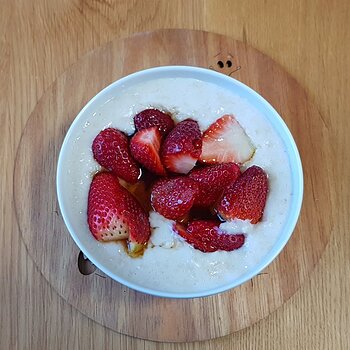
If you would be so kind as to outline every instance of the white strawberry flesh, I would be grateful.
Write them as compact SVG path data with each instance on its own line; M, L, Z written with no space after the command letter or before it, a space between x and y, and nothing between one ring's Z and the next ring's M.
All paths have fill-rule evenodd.
M231 115L224 115L215 122L204 132L202 140L202 152L199 160L204 163L225 163L234 162L239 164L243 164L247 161L254 155L255 149L250 139L236 119Z

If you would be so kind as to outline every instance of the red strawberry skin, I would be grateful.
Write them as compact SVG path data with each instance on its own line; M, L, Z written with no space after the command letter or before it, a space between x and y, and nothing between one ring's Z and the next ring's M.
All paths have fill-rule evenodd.
M164 142L161 149L161 156L164 166L170 171L176 173L187 174L195 165L201 154L202 144L201 133L197 122L191 119L187 119L175 125L177 126L169 133Z
M137 132L133 137L130 142L130 150L133 158L150 171L156 175L165 176L166 172L164 166L162 165L159 153L161 142L162 137L160 132L157 127L152 127L147 129L143 129Z
M213 165L191 171L188 176L194 180L198 183L199 191L198 195L196 197L194 205L201 207L209 207L213 205L218 201L222 194L225 188L234 182L240 175L240 169L238 165L234 163L225 163L221 164Z
M123 239L128 239L129 245L129 253L133 254L145 248L149 239L151 231L148 216L139 203L124 187L120 185L118 178L114 174L107 172L100 172L95 175L90 186L88 197L88 208L87 212L89 229L96 239L102 241L109 241Z
M174 128L175 124L173 120L170 115L163 112L157 109L146 109L135 115L134 120L135 127L137 131L144 129L150 128L156 126L162 135L166 135Z
M129 141L126 135L114 128L108 128L101 131L94 140L92 146L92 150L95 160L104 168L111 171L119 177L130 183L136 183L141 173L140 169L132 157L129 148Z
M187 230L182 225L178 223L174 225L174 230L190 244L195 248L205 253L214 252L219 250L228 251L232 251L241 248L245 241L245 236L242 234L228 234L219 229L220 222L211 220L196 220L188 224Z
M216 210L222 219L227 220L238 219L245 220L249 219L253 225L259 222L262 217L266 202L268 190L268 179L266 174L263 169L257 166L251 166L240 176L236 182L225 190Z
M183 218L188 213L192 207L198 190L198 185L192 179L185 177L180 177L176 178L159 180L153 187L151 195L151 202L152 206L155 210L166 218L175 220Z
M187 232L187 229L183 225L179 223L175 223L173 227L173 230L179 235L183 238L185 239L185 241L196 249L206 253L214 252L218 250L216 246L212 243L210 239L208 240L203 240Z

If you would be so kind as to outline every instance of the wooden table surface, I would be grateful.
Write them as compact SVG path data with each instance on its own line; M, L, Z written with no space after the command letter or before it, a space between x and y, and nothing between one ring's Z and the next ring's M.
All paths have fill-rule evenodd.
M0 0L0 111L2 130L0 141L1 176L0 195L0 349L256 349L350 349L350 343L350 287L350 227L349 158L350 138L347 134L350 127L350 2L346 0L330 1L326 0L258 1L145 0L141 1L82 0L68 1ZM333 188L329 198L334 209L332 213L324 212L324 216L335 215L332 238L312 276L286 304L267 318L249 328L226 337L204 342L184 344L158 343L136 339L113 332L88 319L62 300L41 275L30 258L20 237L13 204L13 171L16 152L25 123L41 95L59 75L84 54L117 37L125 37L133 33L152 30L160 28L185 28L206 30L228 35L236 39L245 41L273 58L298 80L316 104L332 136L331 149L333 157L324 161L331 163L334 170ZM310 145L310 152L317 152L317 144Z

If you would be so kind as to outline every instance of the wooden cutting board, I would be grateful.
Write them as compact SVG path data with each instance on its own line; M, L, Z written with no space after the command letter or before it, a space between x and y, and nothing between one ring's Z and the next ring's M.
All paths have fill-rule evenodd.
M180 30L160 30L141 34L124 39L118 39L86 55L59 77L41 98L28 120L17 153L14 175L15 208L21 233L30 255L45 278L61 297L91 319L118 332L141 338L160 341L194 341L223 336L249 326L273 312L292 296L309 276L324 250L329 239L332 225L331 216L325 217L320 214L331 211L327 195L330 186L327 175L327 166L322 159L329 159L329 132L319 113L300 85L272 59L244 43L225 36L200 31ZM67 130L75 117L88 100L107 85L125 75L141 69L160 65L191 65L210 68L231 76L245 83L257 91L269 101L281 115L293 133L303 161L305 180L305 191L302 212L293 236L279 257L257 277L237 288L219 295L191 300L175 300L148 296L129 289L92 269L89 275L81 274L78 268L79 250L70 237L59 212L55 188L56 164L61 144Z

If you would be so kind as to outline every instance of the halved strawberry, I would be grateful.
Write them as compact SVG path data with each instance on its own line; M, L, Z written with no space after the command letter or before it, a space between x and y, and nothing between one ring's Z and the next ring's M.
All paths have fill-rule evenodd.
M187 232L187 228L182 224L177 222L173 224L173 231L185 239L185 241L196 249L206 253L214 252L218 250L215 244L210 241L212 240L205 240L203 241L197 237Z
M170 171L176 173L187 174L195 165L201 154L202 144L201 133L197 122L191 119L187 119L175 125L177 126L169 133L164 142L161 149L161 156L164 166Z
M181 219L189 212L193 205L198 189L197 183L191 179L186 177L178 177L176 178L159 180L153 187L151 195L151 204L156 211L168 219Z
M89 229L96 239L104 242L124 239L128 239L128 253L132 256L137 256L141 254L147 245L150 235L150 226L148 216L139 203L125 188L120 185L118 179L114 174L107 172L100 172L93 177L88 196L88 207L87 212Z
M199 160L204 163L222 163L233 162L241 164L249 160L254 155L255 149L250 139L233 115L224 115L215 122L204 132L202 140L202 152Z
M229 234L219 228L220 222L211 220L196 220L188 224L187 229L182 225L178 223L174 224L173 230L186 240L186 242L193 246L194 248L206 253L218 251L219 250L230 251L238 249L245 243L245 236L242 234Z
M157 175L161 175L165 176L166 172L161 162L160 158L159 153L161 142L161 134L157 127L152 127L147 129L143 129L137 132L132 138L130 142L130 150L133 157L142 165L146 168L153 173Z
M94 157L99 164L108 170L112 171L116 175L128 182L132 183L136 183L141 173L140 169L130 154L128 137L117 129L112 128L108 128L101 131L94 140L92 145L92 149Z
M235 181L239 177L240 173L240 169L238 165L234 163L227 163L223 164L217 164L202 168L193 170L189 173L189 177L194 180L198 183L199 191L194 203L195 206L206 207L212 206L218 201L221 196L224 189Z
M264 170L257 166L251 166L240 176L236 182L225 190L221 199L217 207L217 211L221 218L225 220L229 220L237 218L243 220L249 219L253 225L256 223L262 218L268 191L268 179Z
M174 128L175 124L173 120L170 115L161 111L157 109L146 109L134 116L134 121L135 127L138 131L144 129L156 126L162 135L166 135Z

